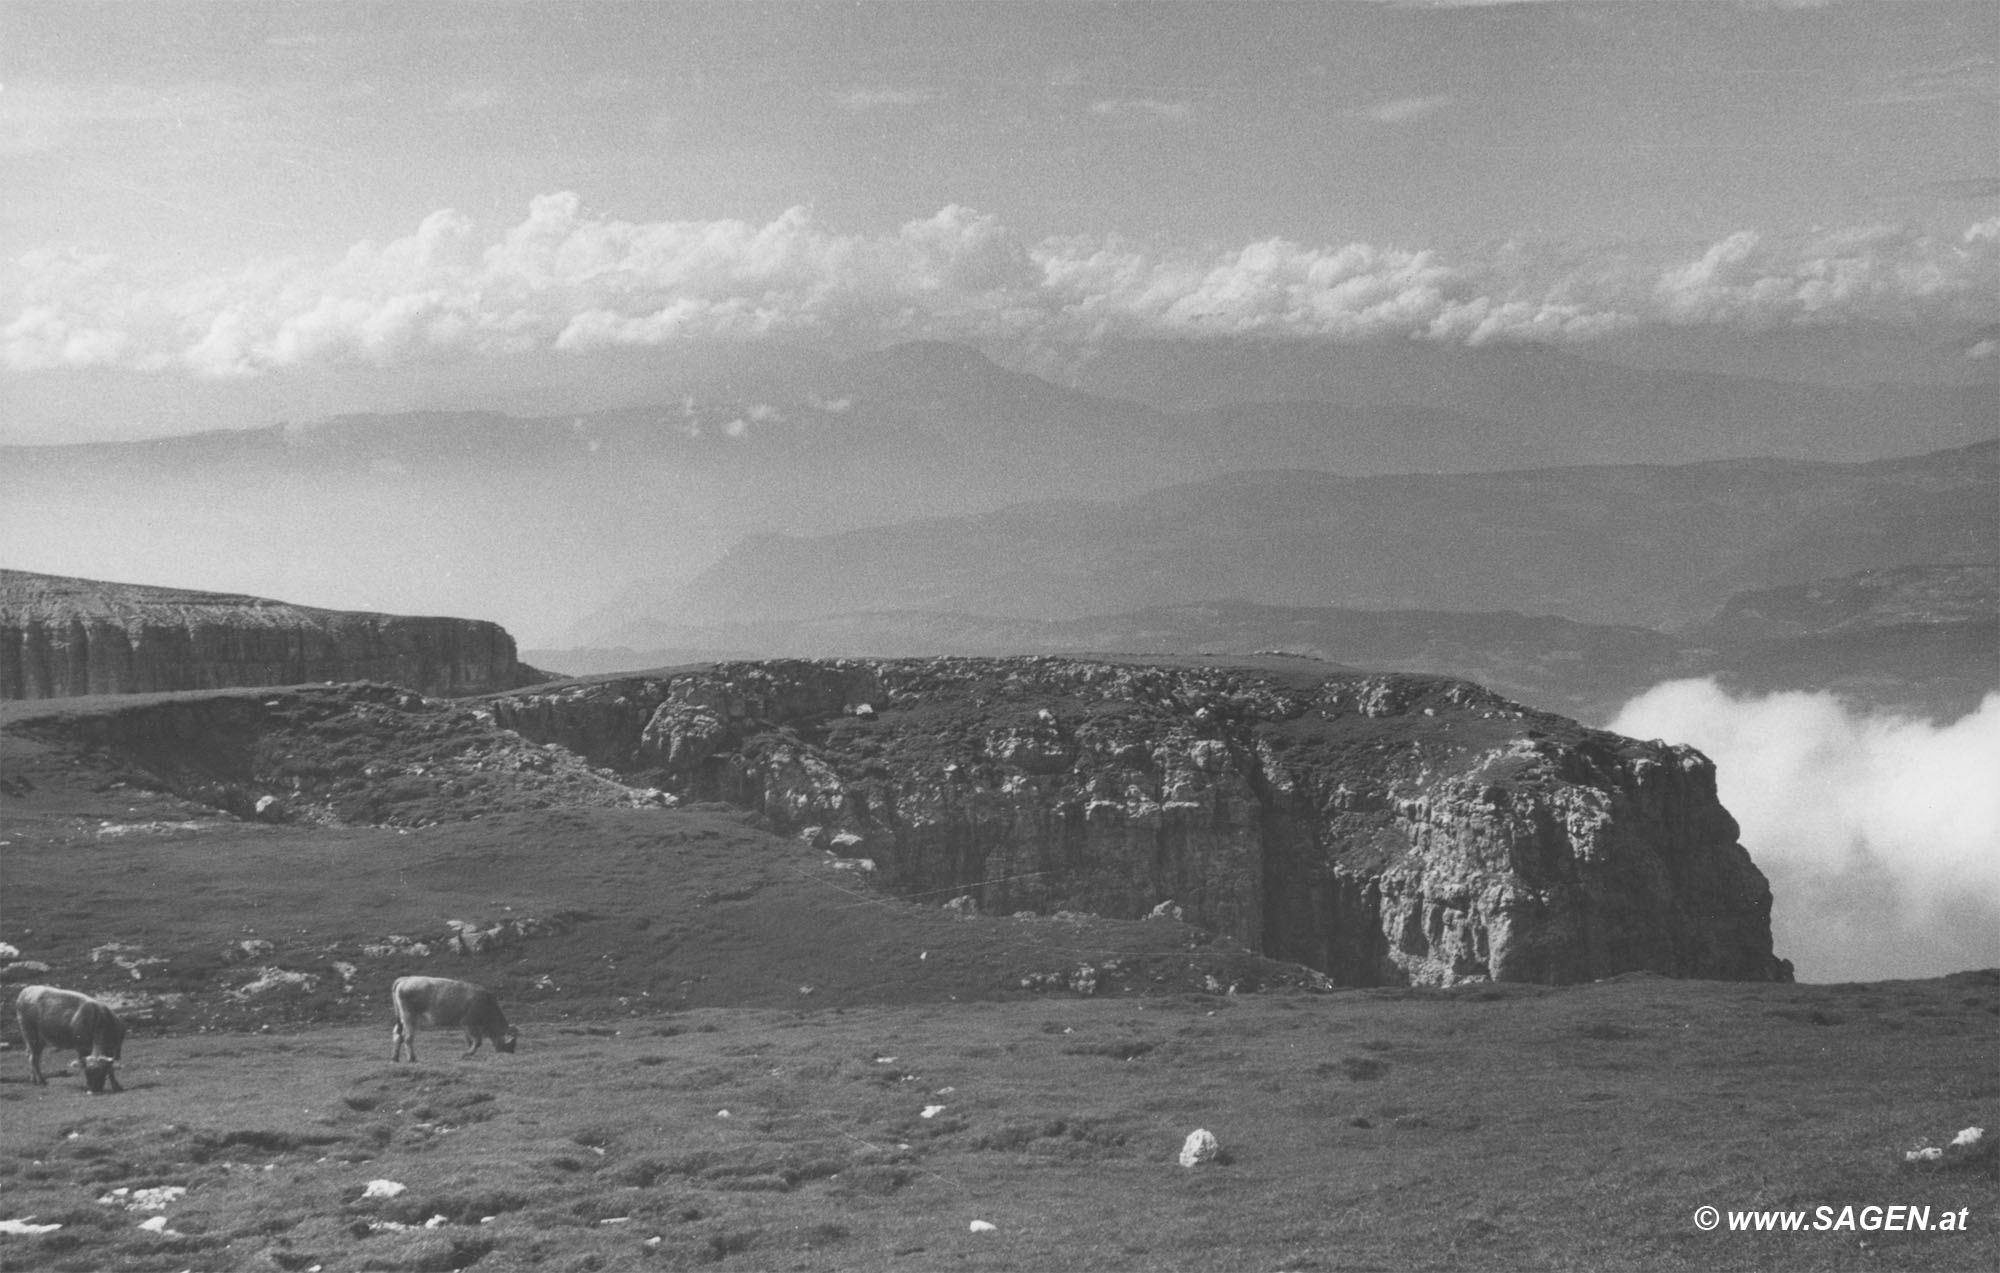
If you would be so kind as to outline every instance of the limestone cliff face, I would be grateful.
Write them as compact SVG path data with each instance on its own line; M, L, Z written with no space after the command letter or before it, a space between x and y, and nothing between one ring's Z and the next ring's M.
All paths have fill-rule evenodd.
M877 878L905 896L940 901L969 893L989 912L1077 910L1134 918L1170 901L1190 920L1350 984L1449 984L1470 979L1567 982L1643 970L1674 976L1788 980L1769 943L1770 891L1716 797L1712 764L1694 750L1631 740L1521 707L1468 683L1416 676L1332 674L1301 660L1242 665L1040 658L733 663L657 678L573 686L491 700L496 721L539 741L557 741L689 799L719 799L758 809L780 828L852 835L843 854L874 859Z
M490 622L324 610L251 597L109 583L0 570L0 699L28 699L355 680L387 681L430 694L469 694L512 688L540 678L518 663L513 637Z

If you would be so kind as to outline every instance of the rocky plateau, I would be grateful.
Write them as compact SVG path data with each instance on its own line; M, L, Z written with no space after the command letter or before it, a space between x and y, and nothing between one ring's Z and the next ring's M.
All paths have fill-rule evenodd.
M1433 677L1333 672L1307 659L1121 661L1048 658L785 661L715 665L647 677L556 684L482 701L496 723L683 800L719 800L760 812L775 829L812 839L894 894L997 913L1082 911L1127 919L1169 913L1350 985L1579 981L1641 971L1679 977L1789 981L1790 967L1771 953L1769 889L1716 796L1713 764L1689 748L1622 738L1516 704L1468 682Z
M1352 672L1298 657L1121 659L1055 657L729 662L631 678L557 682L465 701L370 683L11 704L4 717L19 759L46 766L61 756L243 820L311 827L430 827L569 808L675 819L674 806L742 809L761 827L818 848L825 877L864 897L885 895L963 915L1172 919L1347 986L1578 982L1637 972L1692 978L1787 981L1792 969L1772 953L1770 889L1717 798L1713 764L1695 750L1597 731L1452 678Z

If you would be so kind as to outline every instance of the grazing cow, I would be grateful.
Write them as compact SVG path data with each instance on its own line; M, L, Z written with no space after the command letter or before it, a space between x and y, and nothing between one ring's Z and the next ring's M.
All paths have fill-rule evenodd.
M41 985L29 985L22 990L16 999L16 1013L28 1050L32 1083L47 1085L40 1063L45 1046L77 1050L89 1094L124 1091L114 1069L120 1057L126 1028L112 1010L87 994Z
M392 1035L395 1045L391 1060L400 1060L407 1048L409 1060L415 1063L414 1034L418 1025L438 1028L463 1027L469 1045L463 1055L469 1057L489 1038L500 1053L514 1053L518 1037L505 1018L494 995L484 988L466 981L426 976L405 976L392 983L392 999L396 1020Z

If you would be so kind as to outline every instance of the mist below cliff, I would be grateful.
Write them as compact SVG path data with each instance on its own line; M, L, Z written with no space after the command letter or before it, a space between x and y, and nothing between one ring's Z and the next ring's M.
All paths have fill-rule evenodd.
M1793 961L1800 981L1850 981L1927 976L2000 964L2000 738L2000 692L1989 693L1976 711L1946 723L1856 709L1831 693L1730 694L1711 679L1666 682L1629 701L1609 726L1618 733L1693 745L1717 762L1719 796L1741 825L1741 839L1772 882L1774 948Z

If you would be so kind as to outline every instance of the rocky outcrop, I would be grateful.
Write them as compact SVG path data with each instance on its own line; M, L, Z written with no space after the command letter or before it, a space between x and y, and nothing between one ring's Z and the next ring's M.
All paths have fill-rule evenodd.
M1082 911L1136 919L1171 901L1188 920L1350 984L1450 984L1475 979L1566 983L1640 970L1681 977L1787 980L1791 968L1771 954L1769 889L1716 797L1713 764L1691 749L1635 741L1522 707L1466 682L1420 676L1331 674L1307 661L1267 659L1253 665L1037 658L750 663L489 699L496 722L638 775L683 799L721 799L758 810L782 831L817 825L878 866L874 877L904 896L940 902L969 895L988 913Z
M518 663L514 639L493 622L327 610L244 596L109 583L8 570L0 572L0 699L30 699L357 680L386 681L428 694L464 695L512 688L545 678Z

